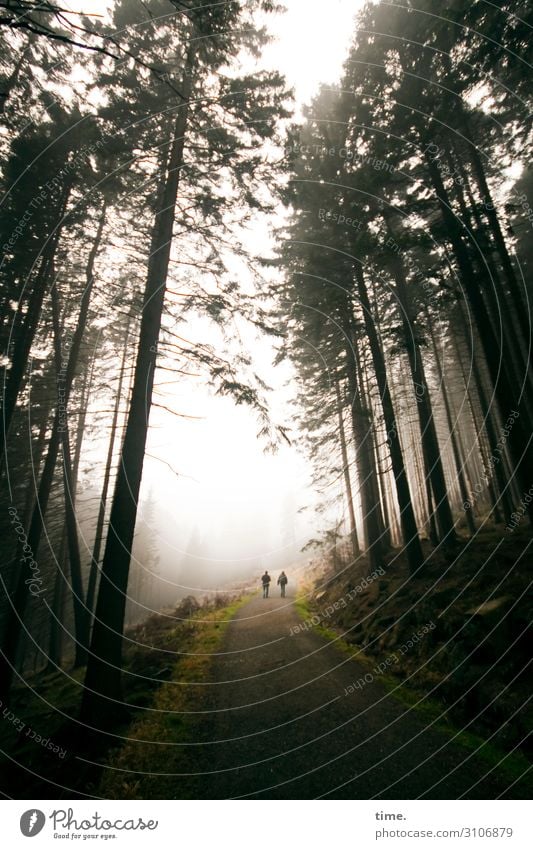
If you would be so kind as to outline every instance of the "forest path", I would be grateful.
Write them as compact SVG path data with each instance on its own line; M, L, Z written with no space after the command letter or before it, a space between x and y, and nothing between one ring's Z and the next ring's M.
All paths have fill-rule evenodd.
M211 713L200 723L201 751L196 750L196 767L209 772L202 777L203 798L351 798L418 799L494 798L507 792L505 778L489 768L483 759L450 739L450 735L428 726L430 721L393 698L378 680L346 694L345 690L368 670L312 630L293 631L301 622L291 598L281 599L278 592L268 600L257 596L240 609L230 624L212 668L207 700ZM517 786L508 795L517 798Z

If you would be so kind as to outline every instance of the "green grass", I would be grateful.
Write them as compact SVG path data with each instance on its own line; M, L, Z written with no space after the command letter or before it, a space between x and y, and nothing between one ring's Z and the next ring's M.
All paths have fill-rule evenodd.
M312 616L308 598L308 593L302 591L302 594L298 594L295 599L294 606L299 616L305 621Z

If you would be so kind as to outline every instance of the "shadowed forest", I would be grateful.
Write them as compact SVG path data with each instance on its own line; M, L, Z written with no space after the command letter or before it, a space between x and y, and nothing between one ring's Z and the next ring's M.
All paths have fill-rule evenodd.
M273 31L299 3L256 0L111 0L94 5L0 1L0 95L2 431L0 466L0 739L3 798L528 798L530 791L531 542L533 517L532 224L530 11L524 3L462 0L355 3L345 59L339 43L338 81L324 80L305 103L272 52ZM261 477L234 498L241 470L271 463L284 484L269 490ZM225 484L211 487L210 514L190 493L197 474L207 488L219 462ZM197 404L204 396L215 423L206 436ZM305 51L305 32L291 47L295 66ZM261 573L271 571L270 597L260 597ZM257 461L249 451L240 427L252 428ZM276 584L282 568L289 575L286 600ZM325 2L309 16L336 15ZM208 457L200 470L193 465L197 450ZM305 467L305 480L295 480L296 461Z

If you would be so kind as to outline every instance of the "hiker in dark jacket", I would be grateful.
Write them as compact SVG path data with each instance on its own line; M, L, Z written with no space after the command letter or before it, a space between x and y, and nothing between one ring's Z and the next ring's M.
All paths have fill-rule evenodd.
M283 570L278 578L277 583L279 586L280 584L281 592L281 597L285 597L285 589L288 582L288 578Z
M263 598L268 598L269 592L269 585L271 581L271 578L266 570L261 579L262 583L263 591Z

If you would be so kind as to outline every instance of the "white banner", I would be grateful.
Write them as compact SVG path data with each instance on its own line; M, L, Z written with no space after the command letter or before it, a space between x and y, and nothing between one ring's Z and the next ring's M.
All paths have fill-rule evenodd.
M57 847L69 841L85 845L128 847L159 847L176 849L184 844L202 849L283 849L287 847L358 849L370 847L407 847L413 849L455 847L507 847L511 849L531 849L533 843L527 815L528 802L518 801L241 801L56 801L4 801L2 809L2 845L9 849L13 847Z

